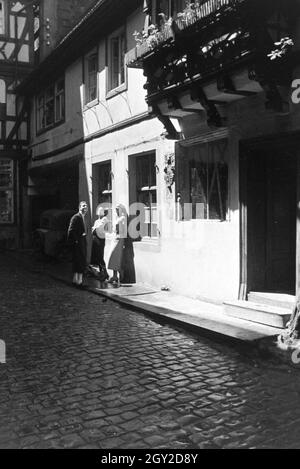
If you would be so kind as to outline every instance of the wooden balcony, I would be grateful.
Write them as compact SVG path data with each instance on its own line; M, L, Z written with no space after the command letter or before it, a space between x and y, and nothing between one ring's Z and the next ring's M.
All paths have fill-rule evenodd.
M161 25L159 30L154 34L149 33L149 35L143 42L139 44L127 54L127 65L134 67L141 66L141 59L145 58L154 51L173 41L178 34L186 32L194 28L200 27L201 29L206 28L211 24L215 25L225 16L232 13L232 11L237 9L238 6L247 0L205 0L196 8L186 14L180 14L170 23L169 21Z
M204 109L215 115L215 107L265 91L280 110L280 97L277 88L289 84L293 63L289 54L279 60L271 61L268 55L275 48L274 43L285 37L292 37L292 22L299 15L295 0L208 0L203 2L188 15L186 10L171 22L165 22L160 31L156 30L133 50L127 54L127 66L143 67L147 82L145 86L147 92L147 100L150 106L163 116L173 117L182 117L192 112L200 112Z

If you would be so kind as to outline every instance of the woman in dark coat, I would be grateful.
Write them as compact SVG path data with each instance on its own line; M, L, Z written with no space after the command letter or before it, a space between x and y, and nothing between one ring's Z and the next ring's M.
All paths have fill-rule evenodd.
M85 217L88 211L88 207L86 202L81 202L79 206L79 212L73 216L70 222L68 233L68 240L72 248L72 260L73 282L74 286L79 287L83 287L83 275L86 269L87 263L87 230L86 226Z

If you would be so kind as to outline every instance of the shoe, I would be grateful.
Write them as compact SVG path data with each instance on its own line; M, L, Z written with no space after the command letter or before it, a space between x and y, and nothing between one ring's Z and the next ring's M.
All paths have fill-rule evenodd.
M73 283L73 286L77 289L82 290L84 290L88 287L82 284Z
M118 279L115 277L111 277L108 281L109 285L110 284L118 283Z

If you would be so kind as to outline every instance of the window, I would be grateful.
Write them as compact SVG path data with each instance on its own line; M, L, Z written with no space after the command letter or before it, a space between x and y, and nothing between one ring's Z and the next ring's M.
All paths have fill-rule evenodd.
M130 189L130 204L139 203L140 205L140 210L135 214L130 215L140 216L141 221L138 227L141 239L142 237L154 238L158 236L157 217L157 194L156 171L156 157L155 153L143 154L145 155L131 156L129 159Z
M184 220L196 219L207 220L226 220L228 201L228 167L225 156L227 147L227 141L216 143L210 143L188 147L182 147L179 143L176 153L178 182L177 189L179 200L181 207L179 219Z
M4 121L6 118L7 107L6 104L7 97L6 96L6 83L4 80L0 79L0 127L1 125L1 121ZM1 129L0 131L1 133Z
M106 204L112 204L112 181L111 164L109 161L108 163L104 163L99 165L98 167L99 175L99 192L98 196L99 200L99 203Z
M14 221L14 192L13 194L14 186L14 180L13 161L8 159L9 160L0 160L0 224L12 224Z
M37 130L41 131L50 127L63 121L65 117L65 86L64 79L59 79L55 84L48 87L38 96L36 108L37 108Z
M86 62L86 75L85 98L85 103L87 104L97 99L98 93L97 95L98 79L98 61L97 54L95 53L87 57Z
M63 120L64 120L65 114L65 90L64 79L62 79L57 82L55 90L55 122L59 122Z
M0 35L4 35L5 33L5 4L3 0L1 1L0 2Z
M172 8L172 16L176 15L181 12L183 11L186 6L186 1L184 0L174 0Z
M125 83L125 54L126 50L125 39L125 30L116 34L109 39L109 53L108 76L108 91L114 90L120 86Z
M54 118L55 112L55 91L54 86L48 87L45 93L44 103L45 115L45 126L47 127L51 125L55 122Z
M34 3L33 5L34 25L34 58L36 66L39 62L40 58L40 34L41 30L40 11L40 7L39 3Z
M186 1L184 0L156 0L156 23L159 24L162 22L162 18L160 15L162 12L168 20L169 17L174 17L184 9L186 5Z
M93 179L95 179L97 183L97 188L93 190L96 198L94 202L96 207L101 206L108 209L108 217L110 221L108 231L112 232L112 180L111 161L104 163L97 164L93 168Z

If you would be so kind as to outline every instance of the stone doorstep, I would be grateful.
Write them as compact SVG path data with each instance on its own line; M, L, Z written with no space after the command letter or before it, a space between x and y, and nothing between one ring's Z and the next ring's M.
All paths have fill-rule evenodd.
M279 307L284 308L291 310L294 306L296 301L296 296L289 294L274 293L262 292L250 292L248 295L248 301L255 303Z
M118 294L118 289L107 289L92 288L89 290L125 305L130 306L151 314L161 319L165 319L182 326L188 326L193 328L193 330L204 331L241 341L249 343L264 339L274 338L281 333L281 329L229 316L224 314L222 306L211 305L211 304L174 295L176 306L172 305L171 308L166 306L169 302L167 298L171 299L172 295L164 292L135 296Z
M249 321L266 325L273 327L284 329L291 316L291 310L287 308L282 308L275 306L247 301L232 301L226 302L224 304L225 313L230 316L242 319Z

